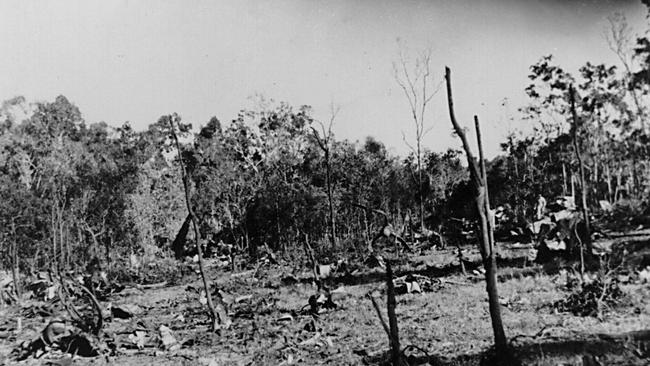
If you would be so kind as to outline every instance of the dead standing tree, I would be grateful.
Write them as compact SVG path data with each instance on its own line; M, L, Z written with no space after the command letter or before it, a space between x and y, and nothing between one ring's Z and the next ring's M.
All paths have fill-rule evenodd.
M398 324L396 313L396 305L397 305L393 280L393 271L389 261L386 264L386 281L387 307L388 325L384 319L379 305L370 292L366 295L371 301L380 321L380 322L388 337L391 351L391 364L394 366L400 366L403 364L401 354Z
M580 240L580 236L576 231L576 236L580 244L581 274L584 274L584 250L586 246L587 259L591 261L593 253L591 238L590 218L589 217L587 197L588 188L585 176L585 171L584 162L578 138L579 121L575 105L575 90L572 84L569 87L569 94L572 117L572 126L571 131L574 150L579 167L579 176L581 192L581 206L585 228L585 244Z
M509 358L510 352L502 321L497 286L497 266L494 248L493 224L490 218L489 204L487 193L487 182L481 144L479 139L479 150L481 157L481 168L478 167L463 129L456 120L453 104L450 69L446 67L445 74L450 119L454 129L461 141L467 157L470 176L475 192L475 201L480 223L480 234L479 247L485 271L486 285L490 313L495 342L496 354L498 358ZM475 116L475 123L478 132L478 118Z
M333 123L340 109L331 105L331 117L326 131L324 123L318 122L322 130L322 137L319 133L313 126L311 127L314 138L324 154L326 173L326 186L328 201L328 222L330 241L332 248L336 248L336 224L333 199L333 191L331 175L331 146L333 137L332 128Z
M170 125L170 131L176 146L182 178L188 214L192 223L197 251L199 268L206 295L207 305L210 313L212 330L216 330L222 327L227 329L230 325L231 321L227 314L226 310L217 288L215 288L217 295L217 307L215 307L212 298L211 287L205 272L205 267L203 261L203 255L200 240L200 233L198 229L198 219L192 207L191 202L190 186L182 157L180 145L178 137L175 131L175 124L179 125L180 131L180 117L175 114L168 117Z
M632 29L627 22L624 15L617 13L607 18L610 24L609 31L605 35L609 47L616 55L624 66L624 81L627 85L627 89L631 96L637 111L636 118L639 119L641 131L644 135L646 131L645 120L645 116L646 112L643 106L639 92L634 84L634 75L632 66L634 55L633 53L634 47L631 42L634 38Z
M397 62L393 64L394 76L395 80L403 91L408 101L412 118L415 125L415 147L406 141L406 137L403 133L403 140L416 156L416 162L417 172L413 176L418 187L418 195L420 227L420 231L423 232L425 228L424 223L425 216L424 211L424 191L422 165L422 139L430 129L425 129L425 114L428 105L432 98L438 92L439 87L432 91L428 89L433 77L430 71L431 50L427 50L417 57L413 69L410 71L404 54L400 49L400 54L399 65Z

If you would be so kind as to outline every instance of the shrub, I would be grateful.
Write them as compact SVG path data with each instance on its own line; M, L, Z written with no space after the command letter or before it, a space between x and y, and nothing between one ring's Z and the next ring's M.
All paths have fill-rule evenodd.
M176 284L182 277L182 272L183 264L170 257L166 256L162 257L151 258L143 264L135 265L122 261L113 263L108 270L108 278L116 281L120 283L129 283L148 284L159 283L165 281L169 284Z
M620 304L625 299L626 295L620 288L617 279L604 279L600 277L588 283L585 282L581 284L571 281L567 284L571 292L566 298L558 301L553 304L554 308L561 312L569 312L577 316L585 317L590 316L597 317L601 315L605 307L612 307Z

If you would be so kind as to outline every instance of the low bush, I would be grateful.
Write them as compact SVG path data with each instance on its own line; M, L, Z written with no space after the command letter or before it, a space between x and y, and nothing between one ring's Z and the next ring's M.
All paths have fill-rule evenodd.
M585 282L581 284L576 280L568 282L567 286L571 291L567 297L554 303L552 307L560 312L569 312L577 316L586 317L586 316L599 317L607 307L613 307L621 304L627 295L621 290L617 279L604 279L600 277L590 282Z
M151 258L144 263L135 265L131 262L127 263L123 261L113 263L109 268L107 272L108 278L119 283L127 283L148 284L159 283L165 281L169 284L175 284L182 278L183 272L184 264L170 257L163 257Z

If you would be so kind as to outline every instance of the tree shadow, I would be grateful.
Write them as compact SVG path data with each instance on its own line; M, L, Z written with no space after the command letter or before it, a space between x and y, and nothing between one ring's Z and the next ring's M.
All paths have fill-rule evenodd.
M526 337L530 340L522 344L513 342L512 350L517 359L525 365L554 365L558 364L569 365L597 365L612 364L606 361L613 361L619 365L645 365L650 364L650 330L644 330L614 334L603 334L587 335L576 338L561 338L557 337L536 339L532 337ZM465 365L492 365L491 359L494 354L492 349L450 357L438 354L430 353L417 349L418 352L408 353L404 355L408 365L460 366ZM386 361L390 359L390 352L386 351L375 355L364 357L364 363L370 365L387 365Z
M498 278L501 282L514 278L526 277L541 273L554 274L560 271L561 267L543 266L529 266L530 261L523 257L517 257L513 258L497 258L497 265L500 271ZM385 273L382 269L376 268L371 270L358 273L349 273L339 274L327 278L324 282L329 286L347 285L348 286L376 283L385 281ZM394 271L394 277L402 277L410 274L425 276L432 278L440 278L462 274L462 269L460 264L449 264L442 266L427 266L423 268L410 268L407 266L401 266ZM465 260L464 264L466 271L470 273L482 269L482 262L479 260L471 261ZM471 281L480 281L484 280L484 276L479 273L469 277ZM302 283L310 283L314 280L310 277L298 279Z
M578 356L587 364L591 361L616 356L628 359L636 364L643 361L645 363L650 362L650 330L644 330L613 334L594 334L579 338L551 338L541 342L532 341L516 346L515 349L521 360L530 359L532 362L541 358L568 359Z

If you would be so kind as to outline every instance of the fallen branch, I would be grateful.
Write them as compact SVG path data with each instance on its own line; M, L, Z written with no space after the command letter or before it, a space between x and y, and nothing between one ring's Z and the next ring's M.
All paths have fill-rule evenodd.
M458 285L467 286L471 286L472 284L470 283L455 281L442 278L440 279L441 283L445 284L445 283Z
M157 289L165 287L168 284L167 281L163 281L163 282L153 284L141 285L136 285L136 288L140 290Z
M59 273L59 285L57 289L57 294L62 305L73 321L75 321L80 329L90 332L94 335L99 335L103 326L103 317L100 304L92 292L82 285L74 281L66 281ZM91 303L95 320L89 320L82 314L79 311L72 302L75 296L83 296ZM73 289L67 287L69 284L80 290L84 294L73 293ZM79 298L77 299L81 301L83 299Z

